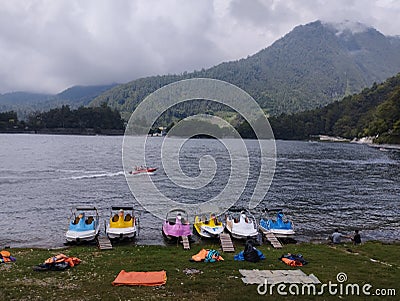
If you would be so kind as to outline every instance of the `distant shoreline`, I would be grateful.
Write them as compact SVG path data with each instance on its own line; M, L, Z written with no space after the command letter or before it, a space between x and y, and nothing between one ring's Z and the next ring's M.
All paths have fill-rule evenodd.
M14 129L0 130L0 134L33 134L56 135L71 135L94 136L98 135L109 136L125 136L125 130L109 129L101 129L87 128L83 129L73 128L55 128L53 129L46 129L28 130ZM385 151L392 150L400 150L400 144L377 144L369 141L357 140L352 140L339 137L335 137L323 136L323 139L317 139L313 140L307 139L303 140L295 139L280 139L278 138L274 140L293 141L310 141L330 143L350 143L354 144L365 145ZM198 135L191 138L202 139L218 139L207 135L204 136ZM166 137L164 136L148 136L151 137ZM253 138L246 138L246 137L242 139L255 139ZM176 137L180 136L173 136Z
M71 135L94 136L98 135L111 136L123 136L126 130L108 129L99 129L87 128L83 129L75 128L55 128L53 129L48 129L26 130L19 130L21 129L13 130L14 129L8 130L0 130L0 134L40 134L61 135Z

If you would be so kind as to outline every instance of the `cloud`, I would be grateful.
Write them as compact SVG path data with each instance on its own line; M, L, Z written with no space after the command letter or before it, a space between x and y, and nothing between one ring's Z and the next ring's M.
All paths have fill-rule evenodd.
M78 84L87 85L129 81L140 77L158 74L176 73L210 67L223 61L239 59L266 47L298 25L321 19L330 22L339 22L346 19L371 25L385 34L399 34L400 3L396 1L318 0L313 1L277 0L169 0L165 1L149 0L114 1L110 0L55 0L0 0L0 93L19 90L56 93L70 86Z

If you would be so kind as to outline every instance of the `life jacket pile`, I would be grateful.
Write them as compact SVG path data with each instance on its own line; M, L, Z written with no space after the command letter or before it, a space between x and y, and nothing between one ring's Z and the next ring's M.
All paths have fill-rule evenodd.
M0 263L6 263L15 262L16 260L16 258L12 256L11 255L9 251L3 250L1 251L0 252Z
M35 271L39 271L52 270L59 271L64 270L70 267L73 267L81 262L80 258L74 257L69 257L63 254L59 254L57 255L46 259L44 263L38 265L33 268Z
M217 250L209 249L210 250L202 249L196 254L191 257L191 261L201 262L199 261L209 262L222 261L224 260Z
M286 264L290 266L296 267L297 266L302 266L306 264L307 264L307 262L303 257L301 254L296 254L298 255L287 253L289 254L283 255L278 259L280 260Z

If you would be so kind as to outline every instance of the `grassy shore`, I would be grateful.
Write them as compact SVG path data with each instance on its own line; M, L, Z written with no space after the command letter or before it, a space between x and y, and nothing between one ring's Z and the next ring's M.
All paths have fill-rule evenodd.
M233 261L233 253L223 254L225 261L213 263L195 263L189 261L190 257L204 247L204 245L193 245L191 250L186 251L180 246L143 246L123 245L115 246L113 250L101 251L94 246L75 246L60 250L32 249L8 249L18 262L0 265L0 300L158 300L162 299L173 300L342 300L399 300L400 290L400 243L386 244L378 242L368 242L360 246L346 245L335 246L307 243L295 245L287 245L281 250L276 250L266 244L259 247L266 257L264 261L257 263ZM277 260L281 255L288 252L302 254L309 264L301 268L307 275L313 273L324 283L332 282L337 284L336 275L340 272L346 273L348 278L347 282L362 285L369 283L373 288L369 291L374 292L375 288L396 288L396 296L382 298L377 296L331 296L327 294L320 296L280 296L275 292L274 296L257 294L257 285L245 285L241 280L239 269L294 269ZM110 284L122 269L129 271L150 271L167 270L167 284L160 287L133 287L125 286L115 287ZM61 252L67 255L78 257L83 261L80 265L62 272L49 271L43 272L33 271L32 267ZM196 268L203 273L189 276L182 271L187 268ZM206 248L220 249L219 245L209 244ZM243 249L242 245L236 244L237 252Z

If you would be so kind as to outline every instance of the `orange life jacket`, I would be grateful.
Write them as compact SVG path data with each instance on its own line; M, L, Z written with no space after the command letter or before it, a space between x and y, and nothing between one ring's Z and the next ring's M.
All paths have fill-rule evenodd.
M192 260L197 262L204 261L208 255L210 250L203 249L199 251L200 252L192 256ZM217 261L223 261L224 259L219 255L212 255L212 259L213 259Z
M199 262L205 259L208 253L208 251L204 249L203 249L199 251L200 252L192 256L192 260Z
M280 259L285 263L290 266L303 266L303 264L301 262L294 260L283 257L283 258Z
M10 257L11 255L9 251L3 250L1 252L0 250L0 254L4 263L12 262L11 258Z
M50 264L64 262L68 263L71 268L82 261L78 258L74 257L69 257L63 254L58 254L58 255L51 257L45 260L44 264Z

